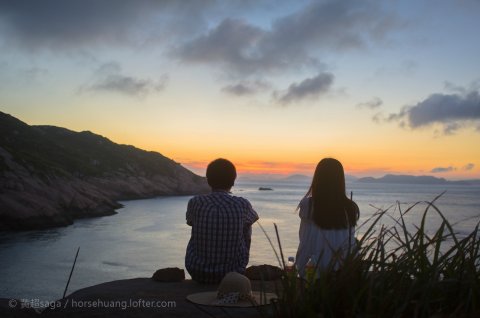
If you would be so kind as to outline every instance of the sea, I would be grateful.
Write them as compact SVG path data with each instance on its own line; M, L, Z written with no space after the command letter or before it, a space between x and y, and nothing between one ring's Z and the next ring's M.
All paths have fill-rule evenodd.
M0 298L16 298L30 302L51 301L62 298L78 247L80 249L67 293L86 287L109 281L141 277L150 277L158 268L173 267L184 268L185 251L190 235L190 228L185 222L185 213L189 196L173 196L120 202L125 206L117 210L117 215L77 220L70 226L52 229L20 232L0 232ZM442 221L439 210L452 225L459 237L467 235L473 231L480 218L480 186L456 185L430 185L365 183L352 181L347 183L347 191L359 205L361 214L356 234L360 238L374 214L387 209L388 216L384 216L377 226L394 224L395 218L413 206L404 217L411 230L419 225L423 214L427 210L426 227L427 233L434 233ZM300 221L296 207L310 185L306 182L265 181L238 182L232 190L233 195L247 197L261 218L253 227L251 252L249 265L272 264L277 266L278 262L274 249L279 253L277 236L275 230L276 225L285 258L295 255L298 244L298 230ZM434 206L427 203L434 201Z

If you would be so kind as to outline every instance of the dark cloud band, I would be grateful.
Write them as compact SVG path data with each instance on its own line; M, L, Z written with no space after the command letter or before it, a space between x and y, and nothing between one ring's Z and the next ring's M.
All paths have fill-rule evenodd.
M403 108L400 112L391 114L383 120L388 121L395 121L399 122L401 126L408 126L413 129L415 129L435 124L443 125L443 134L452 134L462 127L480 122L480 96L478 91L471 91L464 94L433 94L424 100L415 105Z

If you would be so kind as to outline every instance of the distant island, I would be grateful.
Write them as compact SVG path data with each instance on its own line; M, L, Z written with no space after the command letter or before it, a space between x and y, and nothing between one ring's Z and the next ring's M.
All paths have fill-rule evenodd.
M311 182L312 178L313 177L301 174L292 174L294 175L290 175L279 180L282 180L280 181L293 182Z
M404 175L388 174L378 178L372 177L365 177L359 178L355 176L346 174L345 177L346 182L375 183L406 184L443 185L441 184L450 185L480 185L480 179L452 180L425 175L424 176ZM254 182L258 183L262 182L287 183L311 183L313 177L301 174L295 174L286 176L271 174L273 175L263 174L265 175L241 176L239 181L246 182Z
M51 126L30 126L10 115L0 112L0 230L26 230L69 225L77 218L111 215L121 206L118 200L138 199L166 195L188 195L208 192L209 188L205 178L196 175L179 164L157 152L145 151L129 145L119 145L106 138L88 131L76 132L63 128Z
M445 179L432 176L424 176L402 175L388 174L384 176L379 178L368 177L360 178L356 182L373 183L386 183L409 184L414 184L437 185L445 184L456 185L467 185L480 184L480 180L470 180L450 181Z

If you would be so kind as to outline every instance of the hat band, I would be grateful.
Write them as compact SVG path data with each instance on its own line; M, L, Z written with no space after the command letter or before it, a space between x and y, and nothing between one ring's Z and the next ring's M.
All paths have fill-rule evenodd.
M224 304L234 304L238 303L239 300L253 301L254 299L251 293L252 292L247 293L233 292L224 293L222 292L218 292L217 295L217 301L214 303L219 305Z

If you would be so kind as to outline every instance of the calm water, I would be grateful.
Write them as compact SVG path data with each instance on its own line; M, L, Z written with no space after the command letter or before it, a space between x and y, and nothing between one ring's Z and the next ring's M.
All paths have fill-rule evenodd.
M118 215L91 219L77 220L74 225L65 228L17 233L0 233L0 297L48 300L59 299L62 295L77 247L81 248L70 286L69 291L113 280L138 277L150 277L156 269L171 266L184 267L185 250L190 234L190 229L185 223L185 210L189 197L169 197L122 202L126 206L118 211ZM436 203L461 235L471 232L480 218L480 186L436 186L350 183L347 191L353 191L353 198L359 204L361 212L361 223L374 213L377 208L389 208L395 214L398 209L396 203L398 199L403 210L416 201L431 200L444 191L448 191ZM285 184L264 182L238 184L234 189L234 194L248 198L260 216L260 222L276 243L273 224L277 223L286 256L295 254L298 241L298 231L299 219L294 209L309 186L305 183ZM250 264L277 264L274 253L259 226L255 225L253 229ZM419 205L406 219L411 223L418 223L419 215L426 209L426 204ZM427 221L428 230L432 232L441 220L433 212ZM259 186L272 187L275 191L258 191Z

